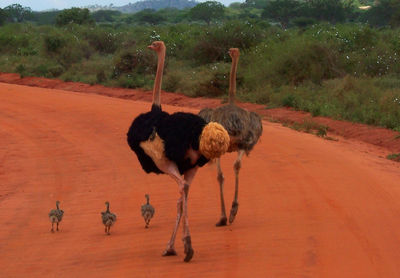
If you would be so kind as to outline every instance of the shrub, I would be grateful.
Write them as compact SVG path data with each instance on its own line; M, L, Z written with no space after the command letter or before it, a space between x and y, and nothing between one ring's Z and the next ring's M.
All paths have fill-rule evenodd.
M136 49L138 50L129 51L121 53L116 59L114 63L113 78L117 78L123 74L133 73L133 72L142 74L145 73L154 73L156 69L157 65L156 58L153 53L150 53L150 51L143 51Z

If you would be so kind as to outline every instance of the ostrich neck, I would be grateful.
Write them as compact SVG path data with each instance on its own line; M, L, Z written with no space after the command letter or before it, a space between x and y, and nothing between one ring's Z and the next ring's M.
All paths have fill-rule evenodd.
M157 69L154 86L153 89L153 104L160 106L161 104L161 87L163 72L165 57L165 49L162 49L161 51L157 53L158 55L158 60Z
M233 104L235 100L236 90L236 75L238 60L238 58L233 58L232 61L230 77L229 92L229 103L232 104Z
M149 203L149 196L146 196L147 202L148 205Z
M57 210L59 210L59 204L57 202L56 205Z
M109 209L109 204L107 204L107 208L106 212L110 212Z

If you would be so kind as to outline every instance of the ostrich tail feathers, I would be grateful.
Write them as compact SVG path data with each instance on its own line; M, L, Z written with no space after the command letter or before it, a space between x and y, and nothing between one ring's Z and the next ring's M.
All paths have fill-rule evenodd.
M228 149L230 143L230 139L228 133L222 125L218 123L214 122L209 122L203 129L201 134L199 147L200 151L206 158L211 159L217 158L224 154Z

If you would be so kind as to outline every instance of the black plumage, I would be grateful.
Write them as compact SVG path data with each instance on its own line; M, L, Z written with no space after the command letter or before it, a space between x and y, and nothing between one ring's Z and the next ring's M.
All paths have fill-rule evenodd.
M177 164L180 174L184 174L188 170L197 166L204 166L209 160L202 155L199 158L195 163L191 163L190 158L184 157L189 149L199 150L199 138L203 129L207 122L197 115L181 112L170 114L163 112L160 106L153 105L151 111L140 115L134 120L127 134L127 140L130 147L135 152L142 167L146 173L152 172L158 174L163 173L155 164L151 158L146 154L140 145L141 142L149 140L156 132L164 142L164 148L165 156L170 160Z

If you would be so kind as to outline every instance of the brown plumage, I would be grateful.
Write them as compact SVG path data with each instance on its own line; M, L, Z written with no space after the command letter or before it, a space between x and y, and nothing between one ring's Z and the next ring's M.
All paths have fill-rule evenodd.
M64 212L63 210L59 209L60 200L59 202L57 199L56 204L56 209L52 209L49 213L49 218L52 224L52 227L51 232L54 232L54 222L57 225L56 230L59 231L59 227L58 229L59 224L62 220Z
M235 104L236 84L236 73L239 56L239 50L236 48L232 48L228 51L232 59L232 63L230 76L229 97L229 103L225 105L215 109L206 108L200 111L199 115L208 122L213 121L220 123L228 132L230 139L230 144L228 150L228 152L238 151L238 156L234 164L235 176L235 195L229 219L231 224L234 220L238 210L238 176L241 165L241 160L244 153L248 155L258 141L262 133L262 123L259 115L239 107ZM224 202L223 191L223 187L224 177L220 165L220 160L218 157L217 160L218 175L217 177L220 185L221 207L221 218L217 225L218 226L226 225L227 221Z
M141 206L141 213L144 219L146 224L145 223L145 228L148 228L150 221L154 215L155 211L154 207L149 203L149 195L147 194L145 194L146 200L147 198L147 203Z
M115 214L110 212L109 207L109 203L107 200L105 203L106 207L106 211L105 212L101 212L102 220L103 223L105 227L105 233L108 235L110 235L110 229L112 225L116 222L117 218Z

